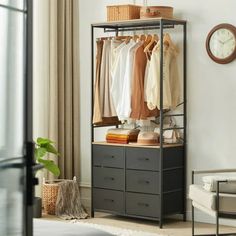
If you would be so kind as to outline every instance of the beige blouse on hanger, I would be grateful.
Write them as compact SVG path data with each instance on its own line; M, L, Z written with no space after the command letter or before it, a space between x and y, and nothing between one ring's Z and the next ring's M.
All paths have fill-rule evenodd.
M177 58L178 52L176 46L172 42L169 35L167 33L164 38L164 51L163 74L163 109L171 109L176 107L180 102L180 83L177 64ZM153 50L147 79L145 92L147 103L148 108L152 110L156 108L160 109L160 40Z

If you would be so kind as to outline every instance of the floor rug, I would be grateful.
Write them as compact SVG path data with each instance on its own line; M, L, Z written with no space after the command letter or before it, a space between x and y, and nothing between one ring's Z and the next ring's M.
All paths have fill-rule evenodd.
M155 233L151 233L142 231L138 231L127 229L120 228L106 225L95 224L91 223L78 221L75 221L71 223L78 224L86 226L86 225L93 228L100 230L102 230L116 236L169 236L167 235L163 235Z
M40 219L34 219L34 236L44 236L48 235L53 236L163 236L165 235L151 233L142 231L138 231L120 228L106 225L95 224L86 222L76 221L65 222L65 221L46 220Z

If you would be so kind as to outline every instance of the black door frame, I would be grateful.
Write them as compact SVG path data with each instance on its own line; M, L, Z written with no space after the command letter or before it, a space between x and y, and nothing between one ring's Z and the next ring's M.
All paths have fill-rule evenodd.
M25 236L33 236L33 202L34 184L36 184L36 180L33 173L34 157L33 129L33 0L26 0L26 7L27 11L26 18L26 73L26 95L25 99L26 106L25 104L26 112L25 110L26 117L25 121L26 135L25 139L26 141L26 153L25 157L26 169L26 181L25 204L25 215L24 228Z
M25 95L24 108L24 113L25 117L24 122L25 135L24 140L25 140L24 149L24 159L25 179L24 183L25 187L24 192L24 209L23 216L24 214L23 229L23 236L33 236L33 200L34 186L37 182L34 176L33 170L35 161L34 160L34 154L33 131L33 0L24 0L24 9L19 9L13 6L0 4L0 7L10 10L23 13L25 17L25 21L24 42L25 46L24 50L25 54L25 64L24 62L25 70L25 85L24 89L26 93ZM6 160L2 160L3 163ZM18 168L18 165L15 167Z

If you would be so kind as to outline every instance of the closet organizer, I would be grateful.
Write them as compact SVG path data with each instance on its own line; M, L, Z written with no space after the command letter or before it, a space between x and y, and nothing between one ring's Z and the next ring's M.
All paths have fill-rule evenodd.
M140 146L129 144L114 144L94 141L94 129L106 126L120 126L115 119L113 123L93 123L93 115L94 104L92 103L91 135L92 139L92 194L91 213L93 218L95 212L107 212L113 214L131 217L148 219L159 221L159 227L163 227L163 221L166 216L177 214L183 214L183 220L186 220L186 125L187 118L186 107L186 39L186 21L173 19L162 18L142 19L117 22L96 23L91 25L92 51L91 55L92 61L92 100L94 102L95 74L95 30L100 28L110 35L114 31L114 36L118 36L120 32L128 31L130 32L135 31L151 30L159 35L160 45L160 103L158 107L160 108L160 146ZM167 114L164 109L163 98L164 93L163 89L164 65L164 48L163 43L164 35L168 30L174 28L181 30L183 47L183 60L181 64L183 71L183 78L180 78L183 85L183 92L182 112L178 114ZM163 132L171 129L178 129L182 130L183 136L183 142L180 144L164 144ZM164 128L164 118L175 116L182 119L183 126L179 127Z

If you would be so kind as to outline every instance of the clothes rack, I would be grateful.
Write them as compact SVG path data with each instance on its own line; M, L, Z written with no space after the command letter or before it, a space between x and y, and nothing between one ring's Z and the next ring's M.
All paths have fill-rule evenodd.
M93 125L91 121L91 131L92 169L92 198L91 213L94 218L94 211L100 211L107 212L119 215L160 221L158 226L162 229L164 217L171 214L179 213L183 215L183 220L186 221L186 161L187 157L186 153L187 141L187 49L187 22L182 20L163 18L154 18L150 19L142 19L113 22L95 23L91 25L91 62L92 84L92 102L94 99L94 92L93 88L94 78L94 41L95 29L103 29L105 33L114 32L114 36L118 36L119 32L145 30L159 30L161 52L160 57L160 139L160 147L134 147L131 145L114 145L98 142L94 142L94 128L109 126L107 125ZM184 107L182 114L164 114L163 103L163 59L164 55L163 44L164 30L175 28L177 26L182 26L183 44L183 102L179 105ZM149 170L151 174L159 176L154 182L158 190L148 194L134 190L129 190L129 175L133 172L141 173L146 173L145 170ZM169 145L164 144L163 131L172 129L179 129L183 131L183 144ZM106 169L109 176L110 171L114 172L117 171L117 176L123 175L119 183L121 187L118 192L112 187L107 186L100 182L104 176L102 171ZM141 161L137 157L141 152L148 156L145 160L149 160L149 152L151 161L158 164L158 168L154 170L152 166L144 170L138 164L134 167L134 163L130 163L130 157L135 161ZM164 117L176 116L183 119L183 126L164 129ZM132 205L137 199L141 199L146 197L151 200L146 200L147 203L138 202L141 211L135 212ZM177 178L172 183L168 183L167 175L171 178ZM152 212L152 199L157 199L156 204ZM91 112L93 118L93 101L92 104ZM113 176L109 181L115 182ZM175 189L174 183L180 187ZM154 156L157 155L158 163ZM112 196L114 191L116 196ZM111 204L115 207L110 208ZM102 178L99 180L101 174Z

